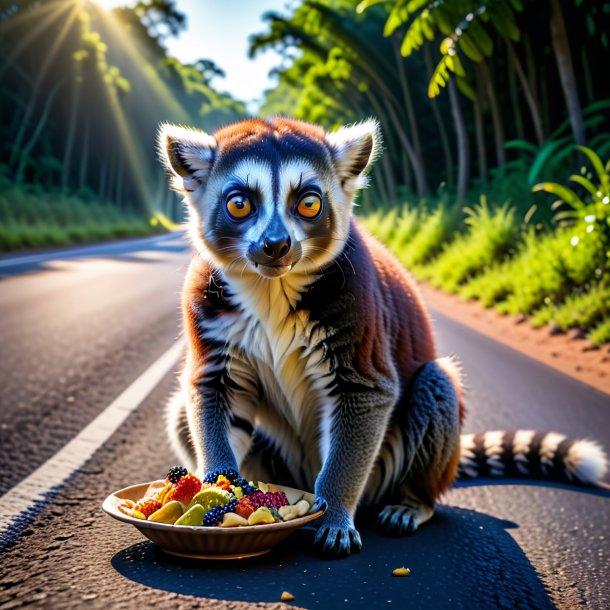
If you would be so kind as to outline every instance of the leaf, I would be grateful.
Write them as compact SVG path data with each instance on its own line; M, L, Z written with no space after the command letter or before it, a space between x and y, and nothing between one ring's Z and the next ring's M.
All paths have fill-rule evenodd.
M535 185L531 190L534 192L544 191L556 195L565 203L576 209L584 209L586 206L573 190L560 184L551 182L543 182Z
M369 8L375 5L383 3L389 0L363 0L356 6L356 13L361 14Z
M516 149L525 151L530 153L534 156L538 151L538 147L531 143L524 140L518 139L505 142L504 147L506 149Z
M520 32L515 22L513 10L511 9L509 5L503 2L495 2L489 6L488 10L492 23L498 32L503 36L507 37L516 42L520 39Z
M477 63L483 61L484 57L480 50L477 47L476 43L471 38L468 33L464 32L458 39L459 43L461 49L468 58Z
M421 25L420 16L414 20L406 31L400 51L403 56L408 57L414 51L419 49L423 43L423 35Z
M467 97L473 101L476 99L476 93L475 91L466 78L458 76L456 78L456 84L459 90Z
M548 142L541 148L533 162L528 177L528 184L531 185L535 182L540 172L547 161L556 151L567 143L572 141L570 137L566 137L559 140L551 141Z
M463 65L458 55L456 54L452 56L453 61L452 70L457 76L459 76L466 77L466 73L463 67Z
M401 25L407 21L408 17L408 13L402 5L401 3L396 3L392 8L385 23L383 35L387 37L391 36Z
M600 100L592 103L587 106L583 111L583 115L587 115L596 112L600 110L604 110L610 108L610 99L606 99L604 100Z
M477 45L485 56L490 57L493 51L493 42L485 29L478 21L474 20L470 24L469 32L475 40Z
M448 20L448 16L444 10L439 10L440 6L434 13L436 22L438 25L441 32L446 35L450 35L453 31L453 27L452 23Z
M424 19L424 13L422 13L422 30L424 35L429 41L433 41L435 36L434 27L434 18L431 12L427 10L425 11L426 15Z
M610 176L606 172L603 164L600 158L594 151L587 147L579 145L578 144L575 148L579 150L585 154L589 159L591 163L599 177L600 183L604 188L608 188L610 181Z
M583 187L594 197L596 197L597 189L593 183L589 180L583 176L579 175L573 175L568 179L571 181L579 184Z
M579 218L579 214L574 211L562 211L554 215L555 222L559 222L563 220L576 220ZM558 201L554 203L563 203L562 201Z
M432 98L436 97L440 93L440 89L445 86L448 78L448 68L446 62L448 56L444 56L437 65L432 75L428 89L428 96Z

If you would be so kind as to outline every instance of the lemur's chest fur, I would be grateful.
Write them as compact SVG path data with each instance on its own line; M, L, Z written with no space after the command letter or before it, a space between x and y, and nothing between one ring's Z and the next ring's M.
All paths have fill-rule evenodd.
M230 407L237 413L255 409L256 427L270 438L274 439L287 457L301 463L300 471L317 473L328 451L328 430L334 399L331 394L334 374L326 343L333 333L332 329L313 317L309 309L302 307L302 298L312 280L311 276L297 276L289 279L231 278L221 290L230 307L214 316L203 321L200 327L203 337L216 343L228 358L228 376L236 382L229 392Z

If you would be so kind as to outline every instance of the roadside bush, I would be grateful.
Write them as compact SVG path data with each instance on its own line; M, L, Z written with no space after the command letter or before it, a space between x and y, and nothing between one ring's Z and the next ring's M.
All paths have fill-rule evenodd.
M602 320L608 316L610 307L610 286L595 286L588 291L581 294L568 296L564 302L557 306L547 306L534 315L532 321L534 325L539 326L553 321L563 330L574 328L588 329L593 327Z
M596 345L600 345L610 342L610 318L608 318L599 324L589 333L588 337L592 343Z
M387 242L392 249L398 252L408 247L412 239L419 229L420 225L419 211L415 208L410 208L405 205L397 219L396 218L397 225L391 240Z
M494 211L488 207L486 199L482 196L481 203L471 208L464 208L467 215L465 222L469 231L460 235L444 249L437 259L423 271L422 277L429 278L432 284L452 292L457 292L460 286L492 264L504 259L514 245L518 235L518 228L515 221L515 211L506 204Z
M412 271L417 274L421 266L434 258L454 235L458 226L459 214L457 208L450 208L446 205L440 205L437 209L430 213L421 217L418 228L409 242L397 252L398 258Z

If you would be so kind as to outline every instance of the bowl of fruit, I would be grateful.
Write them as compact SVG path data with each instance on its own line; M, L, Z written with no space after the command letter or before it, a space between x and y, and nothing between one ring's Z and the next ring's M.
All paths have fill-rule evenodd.
M133 525L145 536L170 554L206 559L234 559L260 555L269 551L297 529L323 515L326 506L314 511L316 499L313 494L288 487L246 480L233 469L217 471L201 479L183 467L171 467L165 479L126 487L108 496L103 504L103 510L113 518Z

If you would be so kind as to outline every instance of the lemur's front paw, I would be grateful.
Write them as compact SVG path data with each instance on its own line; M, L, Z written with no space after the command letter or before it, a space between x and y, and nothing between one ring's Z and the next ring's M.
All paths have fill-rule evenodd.
M348 526L338 526L331 524L323 524L318 530L314 539L313 545L315 550L328 557L344 557L352 553L360 552L362 548L362 541L359 533L354 527Z
M310 509L309 514L313 514L319 511L326 512L326 511L328 507L328 502L323 498L316 498L316 499Z

